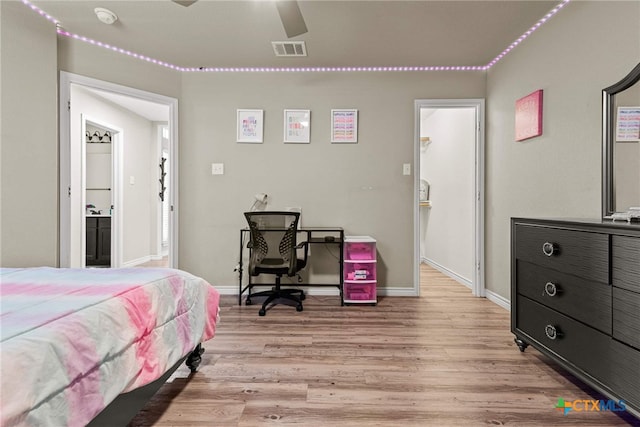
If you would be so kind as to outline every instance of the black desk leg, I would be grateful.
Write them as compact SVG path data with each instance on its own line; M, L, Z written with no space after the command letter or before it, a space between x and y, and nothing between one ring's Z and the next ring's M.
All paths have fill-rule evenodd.
M240 240L239 238L240 243L239 256L238 270L239 280L238 278L239 284L238 303L241 307L242 303L242 287L243 265L243 230L240 230Z

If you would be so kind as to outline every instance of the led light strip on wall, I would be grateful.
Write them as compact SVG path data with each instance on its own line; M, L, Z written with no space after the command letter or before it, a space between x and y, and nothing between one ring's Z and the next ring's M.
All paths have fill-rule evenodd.
M515 41L504 50L495 58L486 65L486 69L489 69L499 61L507 54L517 46L534 32L552 17L567 4L572 0L564 0L560 3L542 18L538 22L522 35Z
M484 71L488 70L540 27L572 0L563 0L540 20L486 65L482 66L389 66L367 67L182 67L159 60L82 36L77 34L71 33L63 29L59 21L27 0L21 0L24 4L57 26L57 34L107 49L138 59L181 72L208 72L219 73L230 72L234 73L271 72L418 72L441 71Z

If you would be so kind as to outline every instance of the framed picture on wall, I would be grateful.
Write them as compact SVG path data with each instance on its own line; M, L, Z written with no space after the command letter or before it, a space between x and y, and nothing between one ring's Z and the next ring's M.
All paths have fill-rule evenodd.
M310 143L310 110L284 109L284 143Z
M543 123L543 90L538 90L526 96L517 100L515 110L515 141L521 141L542 135Z
M248 143L263 143L263 110L255 109L237 109L237 142Z
M358 109L331 109L331 143L357 143L358 133Z

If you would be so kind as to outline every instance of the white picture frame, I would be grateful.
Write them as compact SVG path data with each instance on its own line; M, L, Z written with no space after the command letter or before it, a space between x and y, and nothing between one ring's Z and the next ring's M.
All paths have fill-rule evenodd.
M263 135L264 111L260 109L237 109L237 143L263 143Z
M284 109L284 119L283 138L285 143L310 143L311 111L302 109Z
M358 109L331 109L331 143L357 143L358 139Z

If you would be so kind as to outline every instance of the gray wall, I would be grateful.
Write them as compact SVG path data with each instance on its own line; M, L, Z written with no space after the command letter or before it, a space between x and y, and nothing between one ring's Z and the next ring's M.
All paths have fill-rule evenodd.
M486 204L486 285L488 289L506 298L510 298L509 283L509 219L516 216L537 217L580 217L599 218L601 210L601 90L618 81L634 67L640 57L640 2L590 2L572 2L545 25L489 71L487 85ZM514 106L517 99L538 89L544 89L544 122L543 135L523 142L514 142Z
M0 266L56 266L58 262L58 216L57 161L58 157L57 104L57 83L56 34L55 27L19 2L0 1L1 97L2 112L1 116L0 215Z
M59 37L58 42L58 62L59 70L65 71L122 85L175 98L180 98L181 84L181 73L118 53L86 43L65 37Z
M254 192L269 192L274 206L302 206L305 225L342 224L350 234L371 234L378 238L384 287L411 286L413 181L401 174L401 164L413 161L413 99L487 97L486 287L493 293L509 298L509 218L513 216L562 216L599 217L600 209L600 90L623 77L640 58L640 2L573 2L489 71L485 88L485 74L479 73L181 74L76 41L60 38L58 49L59 69L178 98L180 102L180 267L201 275L218 286L236 283L232 269L236 262L237 228L243 225L240 213L249 207ZM57 260L57 234L56 53L55 27L17 2L2 2L2 266L55 264ZM537 89L545 90L544 136L516 144L513 138L513 115L515 100ZM336 107L360 109L360 141L357 145L339 146L329 144L329 110ZM312 142L308 145L283 145L281 138L283 108L308 108L312 110ZM265 109L265 143L260 145L235 144L235 110L240 107ZM226 174L220 177L209 174L211 162L225 162ZM8 184L21 181L20 189ZM32 126L34 116L40 126Z
M243 212L250 208L255 192L267 193L271 200L270 208L301 206L304 226L343 226L349 235L370 235L377 239L379 287L413 288L413 225L414 191L413 176L402 176L402 163L413 163L414 137L414 100L428 98L483 98L485 79L484 73L461 72L456 73L292 73L184 74L181 100L180 207L180 267L220 285L233 285L237 279L232 269L237 262L238 229L244 226ZM330 112L331 108L355 108L359 110L359 144L338 145L330 143ZM264 144L236 144L236 112L237 108L256 108L265 110ZM283 112L285 108L311 109L311 144L283 144ZM225 163L225 175L211 176L212 162Z

